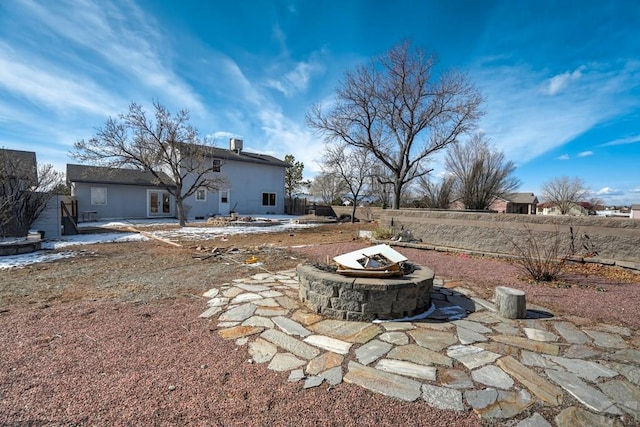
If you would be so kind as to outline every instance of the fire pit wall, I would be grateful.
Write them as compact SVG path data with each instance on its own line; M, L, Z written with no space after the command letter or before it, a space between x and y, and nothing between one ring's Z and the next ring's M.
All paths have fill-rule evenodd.
M311 265L301 264L297 266L299 282L299 295L302 302L310 309L316 313L320 313L328 317L346 320L359 321L370 321L376 319L395 319L422 313L431 306L431 291L433 286L434 272L426 267L416 265L414 271L401 277L387 278L363 278L349 277L322 270Z

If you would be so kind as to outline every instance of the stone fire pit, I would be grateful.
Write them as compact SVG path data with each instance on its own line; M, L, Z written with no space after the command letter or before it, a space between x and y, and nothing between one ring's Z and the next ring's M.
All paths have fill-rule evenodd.
M400 277L384 278L348 277L307 264L300 264L296 268L299 280L299 295L302 302L310 309L316 313L320 313L328 317L346 320L359 321L370 321L375 319L386 320L416 315L425 312L431 305L431 292L433 285L434 273L431 269L413 264L406 274Z

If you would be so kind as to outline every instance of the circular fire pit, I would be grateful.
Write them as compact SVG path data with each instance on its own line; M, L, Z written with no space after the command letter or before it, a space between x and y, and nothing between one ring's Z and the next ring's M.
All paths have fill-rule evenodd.
M401 277L379 278L348 277L307 264L298 264L297 269L299 281L299 296L302 302L311 310L329 317L346 320L361 321L370 321L376 319L395 319L418 314L425 312L431 306L431 298L430 294L433 286L434 273L431 269L415 264L413 270Z

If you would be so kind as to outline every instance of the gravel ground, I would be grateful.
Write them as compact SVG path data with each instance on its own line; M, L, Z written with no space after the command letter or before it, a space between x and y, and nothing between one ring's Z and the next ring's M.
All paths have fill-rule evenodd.
M197 318L205 307L201 292L234 278L245 277L265 269L272 271L291 268L303 260L319 261L368 244L354 239L359 230L374 226L344 224L270 235L234 236L226 241L185 242L184 249L153 242L103 244L75 249L82 252L75 258L0 272L0 425L16 426L101 425L383 425L479 425L476 415L436 410L421 402L407 403L389 399L349 384L305 390L297 383L287 383L286 374L269 371L264 364L249 364L247 349L223 340L209 329L210 322ZM528 300L562 314L587 317L589 321L602 321L638 329L640 303L638 283L627 283L635 278L614 269L574 271L561 285L532 285L519 278L520 270L505 261L410 249L398 249L412 261L429 266L441 275L490 298L494 286L504 284L526 290ZM223 254L204 259L216 246ZM256 257L261 265L245 265L246 259Z

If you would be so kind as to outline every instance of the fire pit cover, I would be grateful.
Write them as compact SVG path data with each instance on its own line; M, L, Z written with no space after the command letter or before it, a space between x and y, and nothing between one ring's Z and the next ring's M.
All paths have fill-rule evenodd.
M337 272L346 276L371 277L403 276L404 272L403 263L408 259L387 245L382 244L375 246L365 248L334 257L334 261L338 264Z

